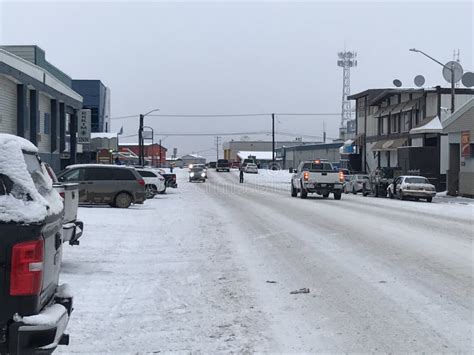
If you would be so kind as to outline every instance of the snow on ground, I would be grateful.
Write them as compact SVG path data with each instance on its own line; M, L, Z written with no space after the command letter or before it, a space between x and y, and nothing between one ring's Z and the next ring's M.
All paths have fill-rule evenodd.
M78 247L65 246L62 281L70 284L75 296L75 308L68 327L72 345L59 348L61 353L121 353L188 352L220 353L235 352L339 352L472 352L472 332L473 206L405 201L346 195L339 201L310 196L306 201L289 196L289 173L281 171L255 175L246 174L246 182L239 185L237 172L225 173L210 172L207 183L188 183L186 169L177 169L179 187L144 204L125 210L106 208L80 208L79 216L85 223L84 235ZM305 287L311 289L309 294L294 295L290 292Z
M167 195L160 195L142 205L137 205L125 210L108 208L80 208L79 217L85 224L81 245L77 247L65 246L61 282L70 283L74 297L74 310L68 328L71 338L71 346L58 348L60 353L121 353L182 352L198 351L207 352L240 352L263 349L267 343L266 332L262 324L262 315L256 304L241 265L234 259L231 236L227 233L233 222L210 204L205 194L199 187L180 180L178 189L168 189Z

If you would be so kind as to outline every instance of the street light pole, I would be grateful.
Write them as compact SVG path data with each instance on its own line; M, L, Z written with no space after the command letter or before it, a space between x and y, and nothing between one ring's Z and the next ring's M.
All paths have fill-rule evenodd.
M272 113L272 171L275 167L275 113Z
M410 51L422 54L423 55L442 66L443 67L449 70L451 74L451 113L454 113L455 109L455 83L454 81L455 77L454 64L451 64L451 67L448 66L439 61L422 51L415 48L411 48Z
M144 121L144 117L154 112L159 111L159 109L154 109L145 114L140 114L139 125L138 137L139 151L139 164L140 166L144 166L144 144L143 135Z

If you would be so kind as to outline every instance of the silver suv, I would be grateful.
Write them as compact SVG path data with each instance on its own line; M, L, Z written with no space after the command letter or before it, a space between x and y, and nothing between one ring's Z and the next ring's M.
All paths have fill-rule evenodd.
M58 179L61 182L75 182L79 183L79 204L108 204L113 207L123 208L127 208L133 203L141 204L146 200L145 183L143 179L134 168L122 166L98 164L83 164L69 166L59 174Z

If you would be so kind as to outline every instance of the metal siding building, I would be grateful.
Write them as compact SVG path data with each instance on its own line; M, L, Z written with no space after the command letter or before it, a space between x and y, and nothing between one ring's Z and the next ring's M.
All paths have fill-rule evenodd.
M67 84L68 76L45 60L44 51L36 46L2 46L0 50L0 132L14 134L28 139L39 148L39 155L57 171L66 165L75 162L75 152L77 146L73 137L72 151L68 148L69 134L75 136L77 110L82 107L82 97L71 89ZM68 126L71 131L67 131Z
M339 143L325 143L288 147L283 147L279 150L277 156L282 160L282 169L297 168L302 161L321 159L326 159L331 162L340 162L340 153L339 148L343 147L343 142Z

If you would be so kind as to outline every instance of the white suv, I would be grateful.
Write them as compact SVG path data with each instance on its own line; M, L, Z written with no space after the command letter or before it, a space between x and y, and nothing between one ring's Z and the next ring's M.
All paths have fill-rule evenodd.
M256 164L252 163L248 163L244 168L244 172L247 173L253 173L257 174L258 172L258 168Z
M159 172L153 169L147 168L136 168L137 172L141 175L145 182L146 197L149 199L153 198L157 194L164 194L166 190L165 178L159 174Z

